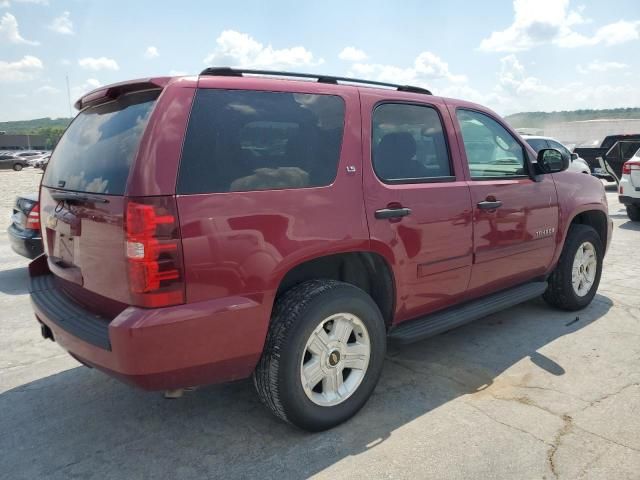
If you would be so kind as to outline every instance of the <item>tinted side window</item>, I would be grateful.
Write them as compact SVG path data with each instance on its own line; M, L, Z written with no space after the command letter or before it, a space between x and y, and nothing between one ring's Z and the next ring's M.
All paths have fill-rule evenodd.
M524 161L524 150L518 142L504 127L487 115L470 110L458 109L456 113L460 126L471 176L474 180L489 177L505 177L526 175L526 169Z
M527 138L526 141L536 152L538 152L542 149L549 148L546 140L542 139Z
M178 182L178 193L187 194L313 187L329 185L335 179L342 140L344 120L344 101L338 96L235 90L201 89L197 93L187 129Z
M452 176L447 145L439 115L433 107L404 104L382 104L375 109L373 116L373 128L372 155L374 170L381 180L391 182L398 182Z

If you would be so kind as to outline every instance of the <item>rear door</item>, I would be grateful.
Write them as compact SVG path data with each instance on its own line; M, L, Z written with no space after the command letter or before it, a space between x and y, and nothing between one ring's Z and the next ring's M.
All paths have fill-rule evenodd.
M546 272L554 256L559 215L555 185L551 175L541 175L536 182L527 174L530 167L525 146L498 119L487 113L465 108L452 108L452 116L456 119L459 132L459 140L468 164L470 192L473 206L474 244L474 261L468 293L469 297L484 295L531 279Z
M79 292L79 288L125 303L130 300L124 251L123 218L127 181L141 138L159 94L159 89L123 95L112 101L83 110L74 120L57 145L43 179L41 191L41 216L44 247L52 273L67 281L72 290Z
M472 230L469 188L462 176L458 150L453 129L442 100L426 95L407 95L406 101L389 100L383 91L361 89L363 132L365 204L372 248L385 256L394 269L397 290L396 321L401 322L459 302L466 290L470 275L472 258Z

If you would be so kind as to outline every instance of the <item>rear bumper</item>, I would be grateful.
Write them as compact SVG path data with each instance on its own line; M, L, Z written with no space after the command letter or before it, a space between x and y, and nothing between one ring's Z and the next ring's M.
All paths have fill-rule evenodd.
M633 197L625 195L619 195L619 202L625 205L631 205L640 206L640 197Z
M7 231L11 247L13 251L28 258L32 259L43 253L43 246L42 239L39 232L34 230L26 230L20 231L11 223Z
M60 289L53 275L44 271L42 265L33 265L47 257L41 256L30 265L31 283L31 300L37 320L51 330L54 340L78 360L119 379L147 390L163 390L228 381L248 377L252 372L261 354L269 318L262 304L252 299L236 297L156 309L128 307L113 319L102 318L88 311Z

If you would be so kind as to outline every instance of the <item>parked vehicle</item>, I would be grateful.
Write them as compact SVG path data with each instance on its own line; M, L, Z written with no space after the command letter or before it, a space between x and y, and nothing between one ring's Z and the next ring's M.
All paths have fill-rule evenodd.
M628 217L633 221L640 221L640 150L632 158L623 165L622 174L619 186L619 202L625 205Z
M17 196L13 210L11 219L11 223L8 229L8 235L12 249L17 253L28 258L32 259L43 253L43 247L40 226L38 192Z
M59 142L43 178L40 196L45 253L30 264L32 303L44 337L53 339L80 361L147 390L172 390L252 376L260 398L275 415L306 430L322 430L341 423L359 411L373 391L383 367L387 338L400 344L420 340L542 294L550 305L569 310L585 308L595 296L611 231L603 185L591 176L555 175L568 167L568 161L555 149L533 150L492 111L472 103L433 96L426 89L335 77L211 68L196 77L138 79L104 87L87 94L75 104L80 111Z
M612 135L605 137L600 146L595 148L581 147L575 148L574 152L584 159L587 162L595 176L611 181L618 181L622 174L622 167L624 163L632 157L640 147L640 134L624 134L622 135ZM604 159L613 171L610 174L600 163L600 159Z
M522 138L537 152L546 148L552 148L561 152L563 156L569 158L570 164L568 170L586 174L591 174L590 168L586 161L578 156L576 153L571 153L568 148L556 140L550 137L526 135L523 133Z
M0 157L0 169L12 169L16 171L20 171L27 165L27 161L25 158L16 156L11 154L2 154Z

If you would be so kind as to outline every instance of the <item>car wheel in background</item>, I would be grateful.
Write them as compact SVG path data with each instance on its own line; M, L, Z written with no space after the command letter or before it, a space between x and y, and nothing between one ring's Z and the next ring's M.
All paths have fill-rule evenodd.
M640 221L640 207L636 205L627 205L626 208L627 214L630 220L635 221Z
M19 163L17 163L13 165L13 170L16 171L21 171L23 169L23 165Z

